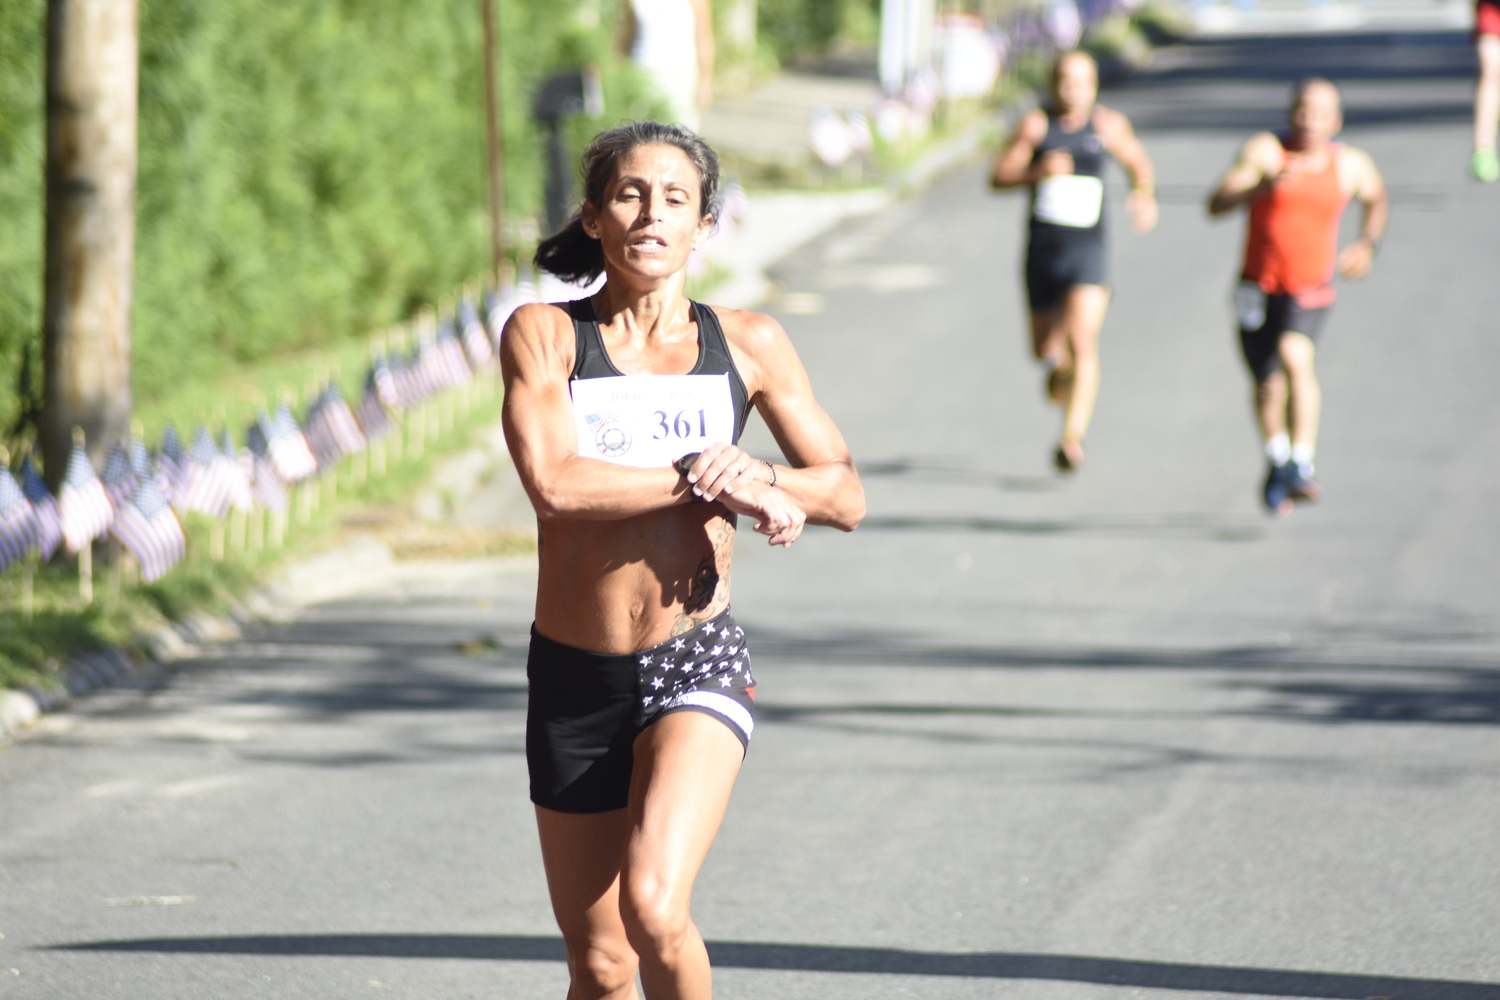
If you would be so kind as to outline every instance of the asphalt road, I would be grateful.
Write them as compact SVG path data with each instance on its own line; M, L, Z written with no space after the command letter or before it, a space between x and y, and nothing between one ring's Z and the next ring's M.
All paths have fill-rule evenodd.
M816 531L786 554L745 539L736 564L736 609L756 652L762 724L694 902L724 998L992 997L1087 998L1230 996L1476 1000L1500 997L1500 529L1500 424L1497 254L1500 190L1465 181L1468 51L1459 35L1229 42L1174 50L1107 100L1134 116L1162 175L1162 223L1144 238L1115 227L1116 299L1104 334L1104 387L1083 473L1062 482L1046 466L1058 424L1025 351L1019 280L1022 199L987 194L979 163L947 177L921 199L844 228L786 260L776 277L802 312L781 316L863 467L872 515L855 536ZM147 690L104 695L0 753L0 994L20 998L561 998L566 985L525 795L523 670L533 570L523 561L414 565L378 591L266 627ZM1200 204L1247 130L1277 124L1290 79L1320 68L1347 82L1351 142L1370 150L1395 192L1395 215L1374 276L1344 288L1319 353L1327 407L1319 464L1327 499L1276 522L1258 510L1259 453L1227 310L1241 223L1208 223ZM771 454L763 429L747 445Z

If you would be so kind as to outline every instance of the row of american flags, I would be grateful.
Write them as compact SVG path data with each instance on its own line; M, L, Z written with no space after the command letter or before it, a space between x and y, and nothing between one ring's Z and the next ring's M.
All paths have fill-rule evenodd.
M56 496L49 490L31 455L23 457L17 468L0 462L0 571L29 558L49 561L61 552L76 554L99 538L113 538L138 561L142 582L157 581L185 557L188 544L181 516L191 511L221 520L234 511L285 513L294 487L328 470L391 433L402 413L448 390L463 387L496 369L499 335L506 319L523 302L572 297L578 289L539 288L524 278L498 295L486 289L478 303L466 296L431 332L417 336L409 353L378 353L364 379L361 393L351 406L334 379L326 382L299 419L287 403L259 412L237 448L227 427L216 436L201 423L186 443L173 424L167 424L155 449L135 436L112 445L100 470L91 463L78 431Z

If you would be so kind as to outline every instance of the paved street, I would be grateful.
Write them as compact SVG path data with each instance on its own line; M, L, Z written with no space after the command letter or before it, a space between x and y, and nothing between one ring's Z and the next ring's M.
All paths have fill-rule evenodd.
M1114 219L1115 301L1104 334L1104 383L1085 470L1066 482L1048 471L1058 423L1026 351L1020 262L1024 199L987 193L979 162L947 176L920 199L842 227L779 265L783 319L866 475L871 517L854 536L816 531L785 553L746 533L736 561L735 609L755 653L761 725L694 903L724 999L1285 997L1492 1000L1500 995L1500 422L1497 253L1500 188L1466 181L1470 52L1457 34L1221 40L1162 53L1153 70L1105 98L1135 118L1161 175L1162 224L1144 237ZM567 987L528 807L522 741L532 566L523 560L408 565L395 583L257 630L151 689L101 695L0 753L0 996L20 998L562 998ZM1227 304L1243 223L1205 219L1206 191L1249 130L1279 123L1291 80L1318 69L1347 84L1348 141L1371 151L1394 191L1394 218L1372 278L1343 288L1318 354L1326 407L1318 463L1327 498L1281 522L1265 517L1255 495L1263 469ZM769 457L775 448L758 424L745 447Z

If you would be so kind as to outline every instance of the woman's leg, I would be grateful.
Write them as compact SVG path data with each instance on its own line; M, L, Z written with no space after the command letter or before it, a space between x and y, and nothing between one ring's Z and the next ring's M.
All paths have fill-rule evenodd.
M1072 458L1082 459L1082 443L1091 421L1100 382L1098 340L1110 298L1109 289L1098 285L1078 285L1069 289L1065 304L1065 323L1067 340L1073 360L1073 377L1071 391L1066 402L1061 447Z
M707 951L689 913L693 884L723 818L744 753L742 742L721 722L702 712L680 711L661 718L636 739L629 808L629 832L621 875L619 909L630 944L640 957L641 976L648 1000L708 1000L712 991Z
M1049 401L1059 406L1064 405L1071 391L1073 364L1064 326L1065 310L1061 304L1030 313L1033 357L1050 365L1044 385Z
M565 940L571 984L566 1000L636 1000L635 979L638 961L626 935L619 904L619 872L630 832L627 809L594 814L569 814L537 807L536 812L545 870L554 913Z

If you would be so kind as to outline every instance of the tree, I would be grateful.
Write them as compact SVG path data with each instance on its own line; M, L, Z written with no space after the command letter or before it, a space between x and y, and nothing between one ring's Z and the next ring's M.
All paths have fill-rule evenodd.
M131 413L130 320L133 284L137 147L138 0L48 0L46 105L46 221L43 326L44 396L40 433L47 477L55 486L63 473L75 426L83 427L91 455L99 462L108 446L127 435Z

